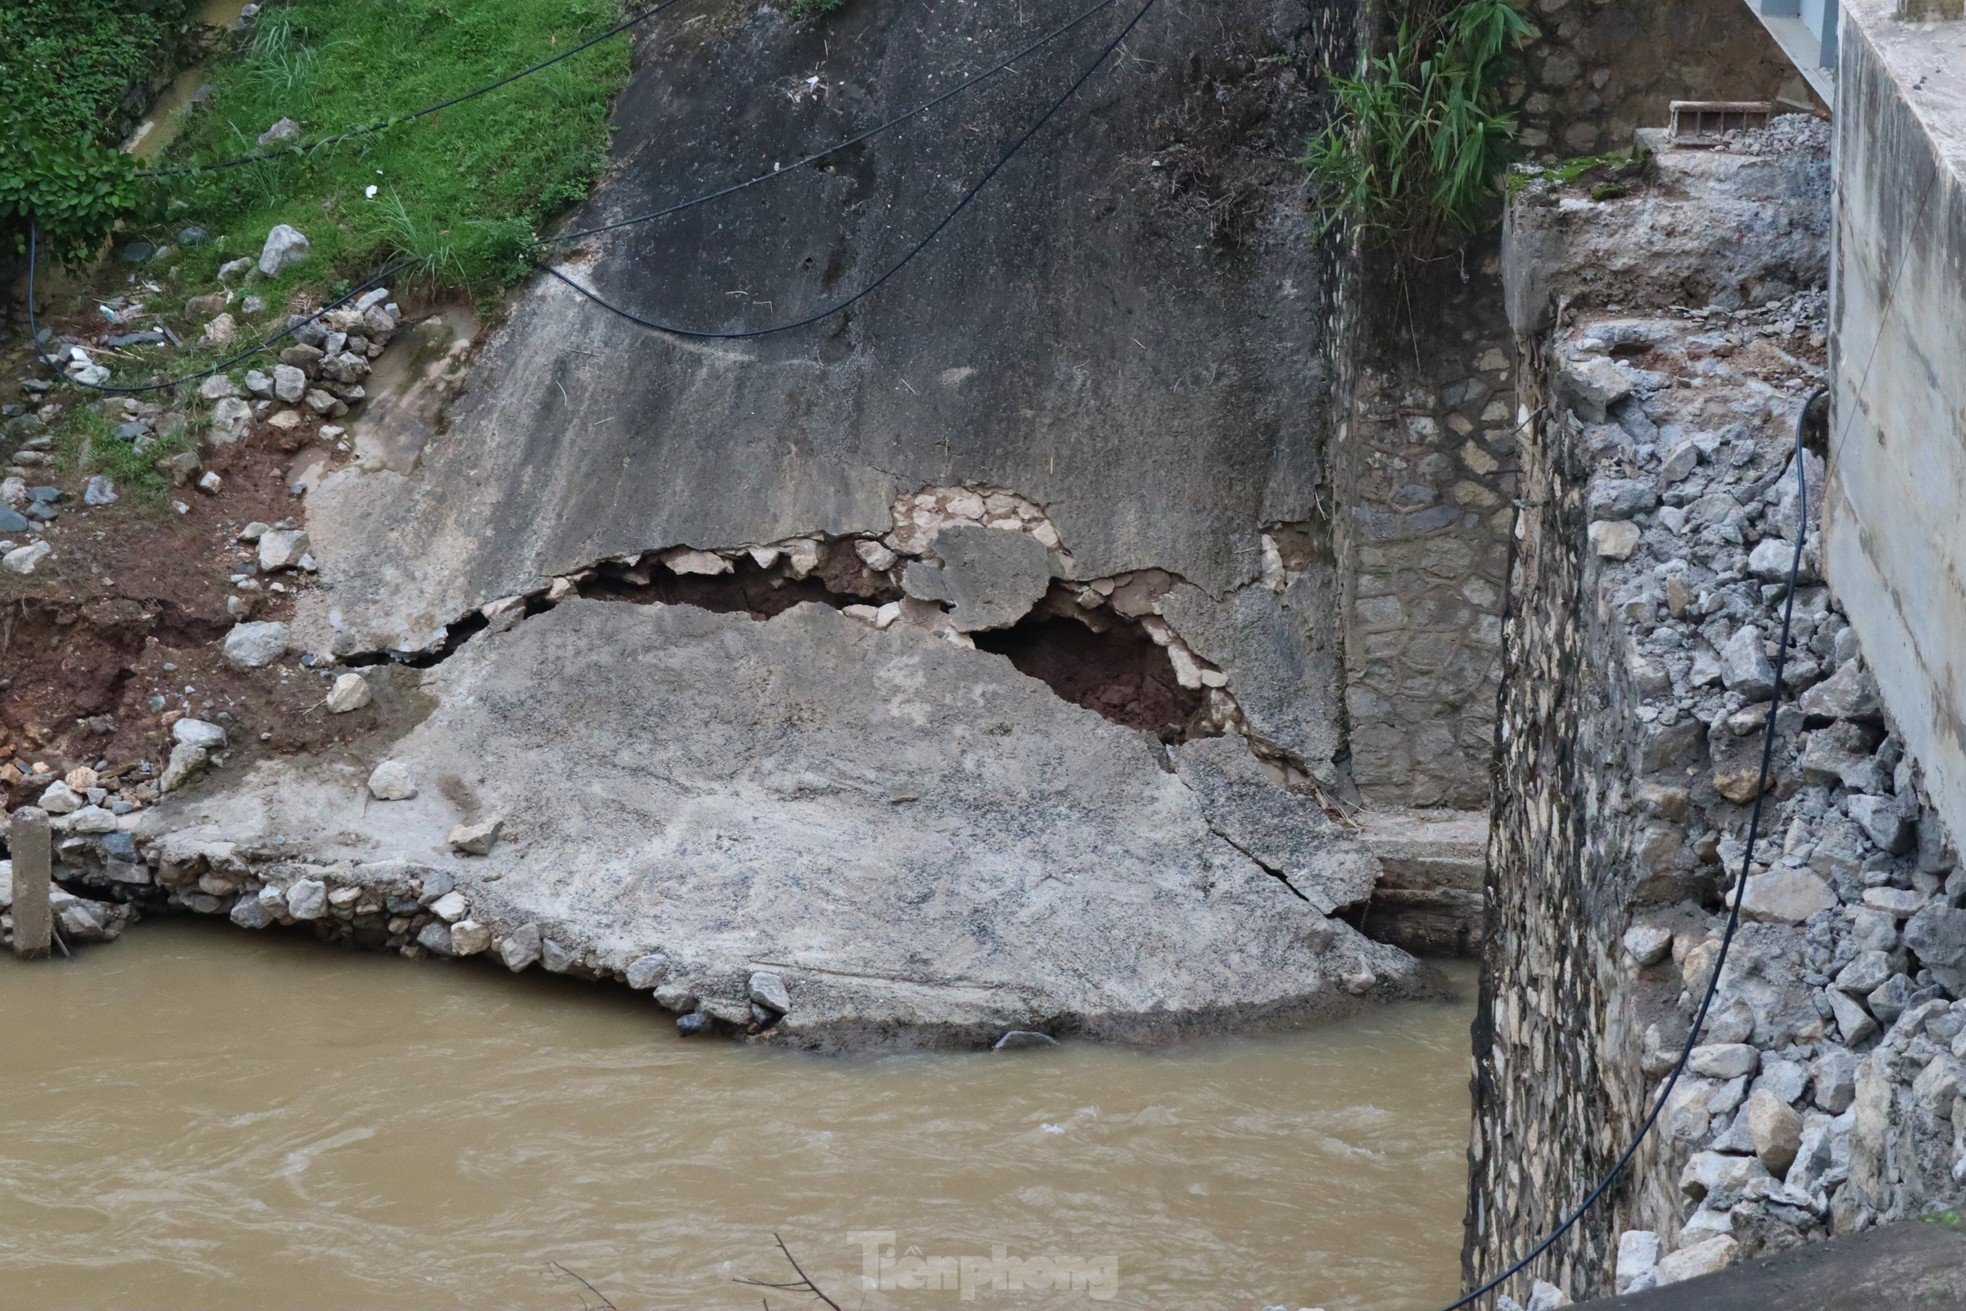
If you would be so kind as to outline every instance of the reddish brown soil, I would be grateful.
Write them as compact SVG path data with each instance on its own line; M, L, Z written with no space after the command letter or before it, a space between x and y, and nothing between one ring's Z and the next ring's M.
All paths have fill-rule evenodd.
M330 718L320 706L325 684L291 658L265 670L237 671L223 662L220 643L234 621L225 604L236 592L228 569L252 553L236 536L245 523L298 517L301 502L285 486L291 452L258 435L210 456L207 465L225 480L215 496L185 486L170 494L189 508L182 516L168 504L125 499L105 508L82 505L78 478L56 478L69 495L45 536L55 552L31 578L0 573L0 784L10 805L22 804L69 768L103 762L134 780L140 760L160 769L169 749L169 724L186 715L223 723L232 735L235 761L268 750L295 750L354 735L373 725L374 710ZM254 618L287 619L292 596L262 591ZM287 587L310 585L287 574ZM161 711L150 708L153 695L164 699Z
M1180 741L1202 707L1202 694L1180 687L1165 651L1135 626L1117 626L1100 634L1071 619L1046 617L1027 620L1007 630L974 634L977 648L1006 655L1020 672L1045 682L1062 698L1089 709L1114 722L1154 732L1167 741Z

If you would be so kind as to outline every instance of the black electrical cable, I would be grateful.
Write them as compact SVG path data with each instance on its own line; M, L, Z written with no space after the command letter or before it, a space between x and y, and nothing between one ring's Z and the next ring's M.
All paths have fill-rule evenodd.
M315 142L248 154L214 162L143 171L134 175L140 179L150 179L224 170L310 152L376 133L403 123L420 119L492 92L567 60L668 10L684 0L663 0L563 52L507 75L495 81L428 106L378 122L365 125Z
M1530 1266L1586 1215L1624 1171L1657 1121L1689 1061L1715 997L1740 920L1741 899L1752 865L1770 779L1783 689L1782 679L1790 640L1793 612L1808 523L1807 506L1808 491L1803 433L1809 407L1828 390L1818 386L1804 402L1795 424L1794 453L1798 494L1798 512L1795 546L1787 578L1779 645L1774 662L1774 696L1766 724L1758 778L1739 875L1729 897L1726 925L1707 986L1678 1058L1627 1147L1581 1202L1545 1237L1509 1267L1440 1310L1459 1311L1492 1292Z
M594 304L642 328L685 338L704 340L734 340L764 337L807 327L846 310L877 291L909 265L971 204L977 196L1043 127L1067 104L1157 4L1158 0L1148 0L1063 93L964 194L954 207L919 241L895 263L856 293L826 308L799 319L766 328L723 332L687 329L646 319L609 301L551 265L537 262L536 266Z
M1027 56L1061 38L1097 14L1112 6L1117 0L1101 0L990 67L974 75L929 100L896 115L864 131L792 162L745 180L644 214L559 234L547 239L553 243L566 244L669 216L736 193L813 164L870 139L934 109L1015 65Z
M301 328L320 319L387 280L400 269L403 261L393 261L374 276L314 313L203 370L166 382L129 386L89 383L72 376L41 348L35 312L38 224L30 224L27 276L27 313L30 344L40 362L54 370L58 376L77 386L100 393L114 395L135 395L168 390L209 378L291 336Z

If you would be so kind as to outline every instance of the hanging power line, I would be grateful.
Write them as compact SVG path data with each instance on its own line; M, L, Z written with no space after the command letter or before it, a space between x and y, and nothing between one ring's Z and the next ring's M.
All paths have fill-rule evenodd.
M1025 145L1066 105L1117 49L1160 0L1147 0L1121 30L1080 73L1070 86L1027 128L930 231L893 264L856 293L807 316L765 328L733 331L712 331L691 329L647 319L611 302L551 265L540 263L536 266L597 306L643 328L680 337L703 340L734 340L764 337L811 326L849 308L874 293L906 268L964 211Z

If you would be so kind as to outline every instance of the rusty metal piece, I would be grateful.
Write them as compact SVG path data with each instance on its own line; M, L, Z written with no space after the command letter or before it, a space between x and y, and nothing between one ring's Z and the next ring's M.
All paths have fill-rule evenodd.
M1774 104L1767 101L1672 101L1670 107L1671 116L1669 138L1673 147L1692 148L1709 148L1723 144L1727 133L1768 127L1774 115Z

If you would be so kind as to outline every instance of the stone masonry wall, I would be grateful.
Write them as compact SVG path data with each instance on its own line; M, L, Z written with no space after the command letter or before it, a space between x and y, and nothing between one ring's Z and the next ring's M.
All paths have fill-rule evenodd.
M1346 613L1347 705L1353 778L1367 800L1382 805L1479 809L1486 806L1511 497L1515 489L1515 401L1506 322L1501 317L1498 263L1493 249L1471 253L1468 281L1452 261L1421 271L1414 282L1379 288L1331 464L1335 499L1342 509L1334 525Z
M1637 128L1665 126L1672 99L1772 99L1783 93L1806 97L1808 89L1742 0L1536 0L1523 6L1544 31L1529 57L1520 93L1526 146L1539 155L1558 157L1628 151Z
M1810 119L1791 119L1732 148L1733 161L1665 155L1629 199L1598 203L1537 185L1518 200L1511 230L1569 223L1573 263L1541 271L1571 303L1550 332L1528 335L1522 503L1506 625L1497 782L1466 1262L1470 1279L1484 1278L1546 1232L1617 1156L1678 1055L1717 958L1775 691L1772 658L1799 515L1792 447L1795 420L1824 372L1827 300L1820 286L1724 309L1681 294L1648 298L1579 276L1597 242L1646 218L1676 242L1701 229L1701 188L1732 204L1776 178L1792 179L1791 199L1766 202L1770 226L1819 243L1823 227L1783 211L1822 205L1828 132ZM1760 845L1741 894L1742 921L1704 1029L1654 1134L1604 1204L1531 1271L1579 1298L1673 1282L1758 1255L1956 1203L1966 1188L1966 874L1881 706L1859 645L1821 573L1816 516L1825 479L1816 446L1808 458L1810 518ZM1717 255L1740 258L1725 225L1708 224Z
M1515 403L1509 331L1499 310L1499 273L1493 247L1479 244L1465 256L1396 274L1380 256L1352 281L1351 294L1365 302L1347 336L1357 353L1340 371L1341 415L1332 445L1331 473L1346 626L1347 696L1353 778L1366 800L1377 805L1479 809L1488 804L1503 589L1515 484ZM1538 0L1527 7L1544 34L1524 60L1524 79L1514 90L1530 152L1547 157L1630 149L1637 127L1664 125L1672 98L1768 98L1797 78L1741 0Z

